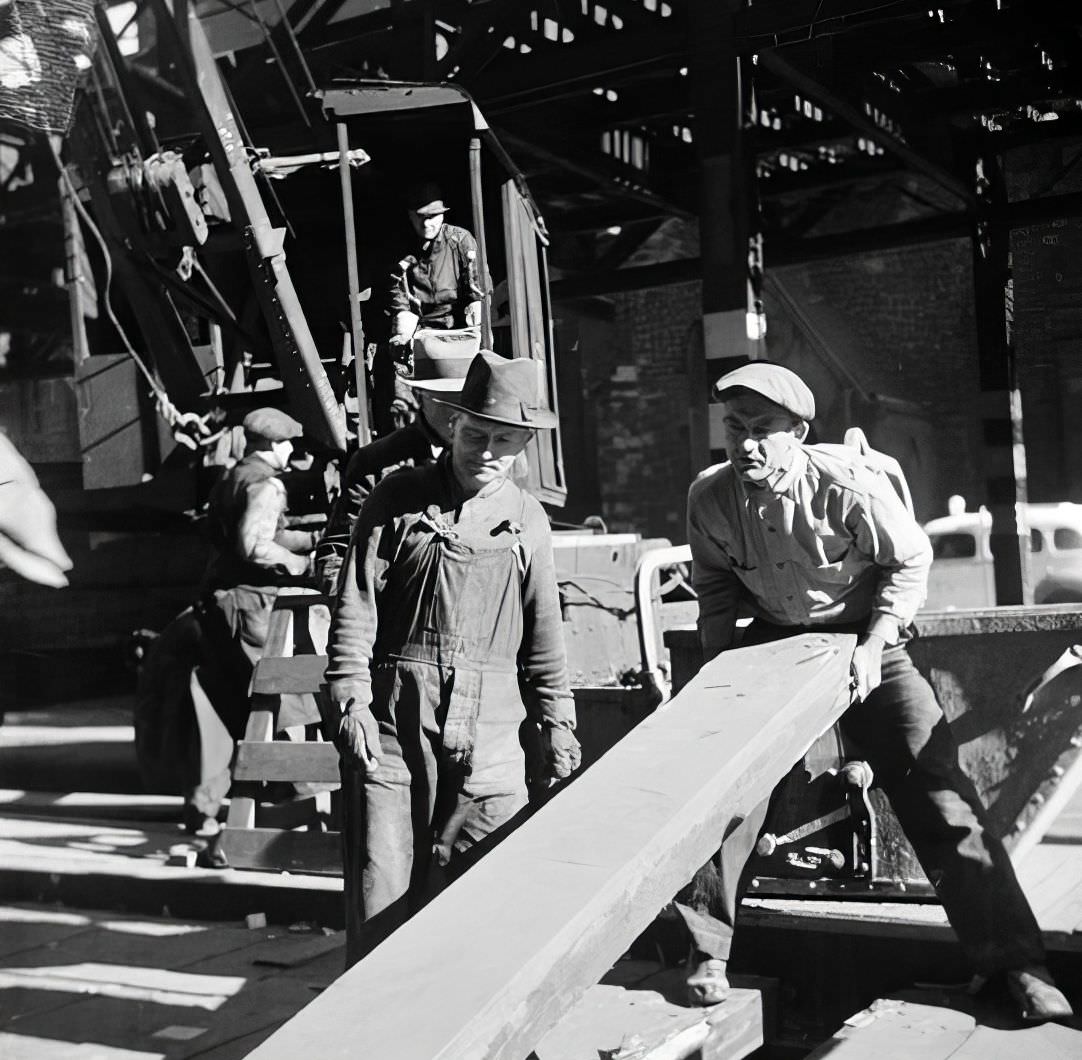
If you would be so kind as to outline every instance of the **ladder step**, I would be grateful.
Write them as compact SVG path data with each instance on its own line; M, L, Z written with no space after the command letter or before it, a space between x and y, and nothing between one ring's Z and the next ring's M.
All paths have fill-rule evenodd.
M332 744L317 742L295 742L289 741L255 742L242 741L238 744L233 776L233 781L274 781L328 783L337 784L340 780L338 752Z
M231 868L279 871L325 875L342 875L341 834L334 832L303 832L261 828L235 829L226 827L221 834L221 848L225 854Z
M251 690L254 695L279 695L287 693L318 693L324 681L324 673L327 663L327 657L322 655L300 655L296 656L262 658L257 662L253 676Z

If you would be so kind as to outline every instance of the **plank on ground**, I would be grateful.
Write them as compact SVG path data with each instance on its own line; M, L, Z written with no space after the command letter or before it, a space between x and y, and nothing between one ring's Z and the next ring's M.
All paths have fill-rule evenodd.
M1082 1031L1053 1024L1019 1026L995 1026L985 1022L989 1017L987 1013L973 1012L946 1004L928 1004L901 998L878 999L872 1006L848 1020L836 1035L810 1054L807 1060L868 1060L914 1060L1005 1060L1018 1057L1031 1057L1035 1060L1064 1060L1082 1055ZM906 996L917 992L905 991Z
M541 1041L528 1060L581 1060L585 1057L614 1055L614 1060L648 1060L663 1050L662 1055L696 1056L706 1060L738 1060L759 1048L768 1037L772 1037L776 981L757 977L734 977L732 993L722 1005L707 1009L691 1009L683 1003L685 973L680 969L663 970L641 982L617 983L621 965L637 962L620 962L599 984L588 989L568 1013Z
M231 868L251 869L340 876L342 872L341 839L338 832L284 831L272 828L234 828L227 826L221 833L221 847Z
M363 1027L365 1054L408 1060L436 1060L525 1057L589 987L596 983L665 904L715 850L729 823L755 807L813 742L845 711L853 636L812 634L725 654L707 665L677 697L642 723L579 778L252 1054L258 1060L318 1054L326 1060L354 1055L354 1028Z

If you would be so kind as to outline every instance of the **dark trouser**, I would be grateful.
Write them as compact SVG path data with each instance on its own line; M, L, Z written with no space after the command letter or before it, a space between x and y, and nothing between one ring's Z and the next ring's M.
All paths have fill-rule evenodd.
M843 735L861 748L944 907L966 955L979 974L1045 962L1041 933L1001 841L986 830L986 813L974 786L959 765L956 743L931 687L915 668L904 645L884 651L881 684L864 701L849 708L840 721ZM768 802L764 802L725 837L719 856L702 868L676 905L689 925L695 947L707 956L727 959L738 905L743 892L743 872L766 821ZM755 622L749 629L743 644L762 643L805 631Z

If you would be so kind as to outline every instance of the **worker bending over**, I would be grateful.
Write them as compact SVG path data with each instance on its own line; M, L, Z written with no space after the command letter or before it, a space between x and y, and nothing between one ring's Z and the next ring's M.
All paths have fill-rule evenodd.
M932 553L929 541L884 474L853 447L804 444L816 408L811 391L796 374L779 365L755 361L718 379L713 394L722 404L727 462L704 473L689 489L688 534L693 560L693 582L699 598L699 634L706 661L733 647L738 613L754 616L741 643L751 645L814 631L852 632L859 636L852 663L853 704L841 719L842 733L856 744L873 769L943 906L969 960L982 977L1002 972L1026 1019L1069 1018L1072 1008L1048 975L1041 933L1000 840L987 830L985 811L974 786L960 769L956 743L933 691L911 662L906 646L925 593ZM768 806L765 801L725 839L717 859L702 869L678 906L695 941L688 995L698 1004L716 1004L727 992L726 966L740 893L740 876L763 827Z
M260 657L267 634L270 615L280 585L297 584L311 570L311 552L318 536L312 532L286 529L287 495L281 476L286 469L293 450L293 439L302 436L302 425L281 410L267 407L253 410L244 417L245 456L222 475L210 494L207 515L210 540L215 550L205 578L205 587L225 620L235 642L253 666Z
M341 713L340 748L345 792L345 860L348 960L351 964L422 903L431 872L503 825L527 803L526 764L520 737L539 730L545 768L552 777L567 777L580 762L548 520L540 504L511 481L508 474L535 431L556 427L556 415L540 403L537 364L527 359L508 360L484 350L473 359L460 396L452 403L451 446L431 465L398 471L379 482L364 504L352 537L330 636L327 675L331 696ZM363 771L363 798L354 808L347 789L357 770Z

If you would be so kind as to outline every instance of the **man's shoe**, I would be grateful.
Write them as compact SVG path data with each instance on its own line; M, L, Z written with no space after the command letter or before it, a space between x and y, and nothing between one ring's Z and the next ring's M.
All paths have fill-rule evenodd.
M708 957L695 964L693 959L694 968L686 980L688 1003L694 1007L705 1007L715 1005L725 1000L730 991L730 986L726 973L727 961Z
M1072 1007L1065 996L1055 985L1051 975L1045 966L1034 965L1019 969L1013 969L1006 972L1006 982L1011 995L1019 1005L1023 1020L1036 1022L1069 1019L1074 1015Z

